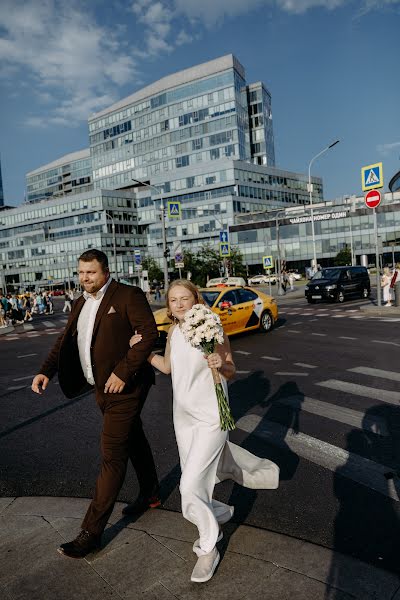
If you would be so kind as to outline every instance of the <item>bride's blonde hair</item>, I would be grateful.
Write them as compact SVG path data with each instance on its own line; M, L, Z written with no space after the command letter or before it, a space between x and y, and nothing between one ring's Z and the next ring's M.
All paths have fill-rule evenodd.
M186 279L177 279L172 282L169 286L167 291L166 300L167 315L169 319L174 320L169 304L169 298L171 290L178 286L186 288L194 297L195 301L194 304L205 304L204 300L196 285L190 281Z

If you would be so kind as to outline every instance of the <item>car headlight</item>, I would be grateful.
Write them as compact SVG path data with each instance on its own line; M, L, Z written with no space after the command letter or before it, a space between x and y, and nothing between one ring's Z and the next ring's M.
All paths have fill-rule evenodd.
M305 291L308 291L309 290L309 286L305 286Z
M335 284L330 285L326 286L326 290L331 291L329 290L333 290L337 288L337 285Z

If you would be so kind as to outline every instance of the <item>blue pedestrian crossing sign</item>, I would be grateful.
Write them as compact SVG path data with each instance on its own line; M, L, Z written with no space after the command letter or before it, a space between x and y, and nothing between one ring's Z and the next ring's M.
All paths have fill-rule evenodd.
M223 230L219 232L219 235L220 243L229 243L229 235L228 231L224 230Z
M381 188L384 184L383 179L383 169L382 162L366 166L361 168L362 186L362 190L367 191L371 189Z
M266 269L271 269L274 267L273 258L272 256L263 256L262 261L263 259L263 268Z
M135 248L134 253L135 263L136 265L140 265L141 263L141 255L140 250L136 250Z
M181 203L178 201L168 201L168 218L181 218Z
M222 242L224 243L220 243L220 256L223 257L230 257L230 246L229 242Z

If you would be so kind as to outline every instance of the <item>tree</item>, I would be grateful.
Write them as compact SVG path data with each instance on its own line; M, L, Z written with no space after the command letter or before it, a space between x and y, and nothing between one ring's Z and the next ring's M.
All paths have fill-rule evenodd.
M339 252L334 259L334 262L335 266L344 266L351 265L352 259L351 254L351 250L346 247L339 251Z
M143 269L148 271L148 279L150 283L154 280L163 281L164 277L163 273L158 264L156 260L152 257L149 256L143 259L142 264Z
M243 256L238 247L231 247L230 267L230 273L235 276L240 276L246 278L247 274L246 267L243 263Z

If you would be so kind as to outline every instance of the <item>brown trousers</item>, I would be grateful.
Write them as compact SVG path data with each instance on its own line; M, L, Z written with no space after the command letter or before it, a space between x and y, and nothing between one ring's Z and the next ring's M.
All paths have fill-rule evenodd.
M93 534L100 535L103 531L108 521L125 478L128 459L130 459L137 475L141 494L148 497L158 493L159 485L154 461L151 450L143 429L140 414L151 385L145 382L136 389L135 394L105 394L96 389L96 401L103 415L103 426L101 438L102 465L96 484L95 494L83 521L82 528Z

